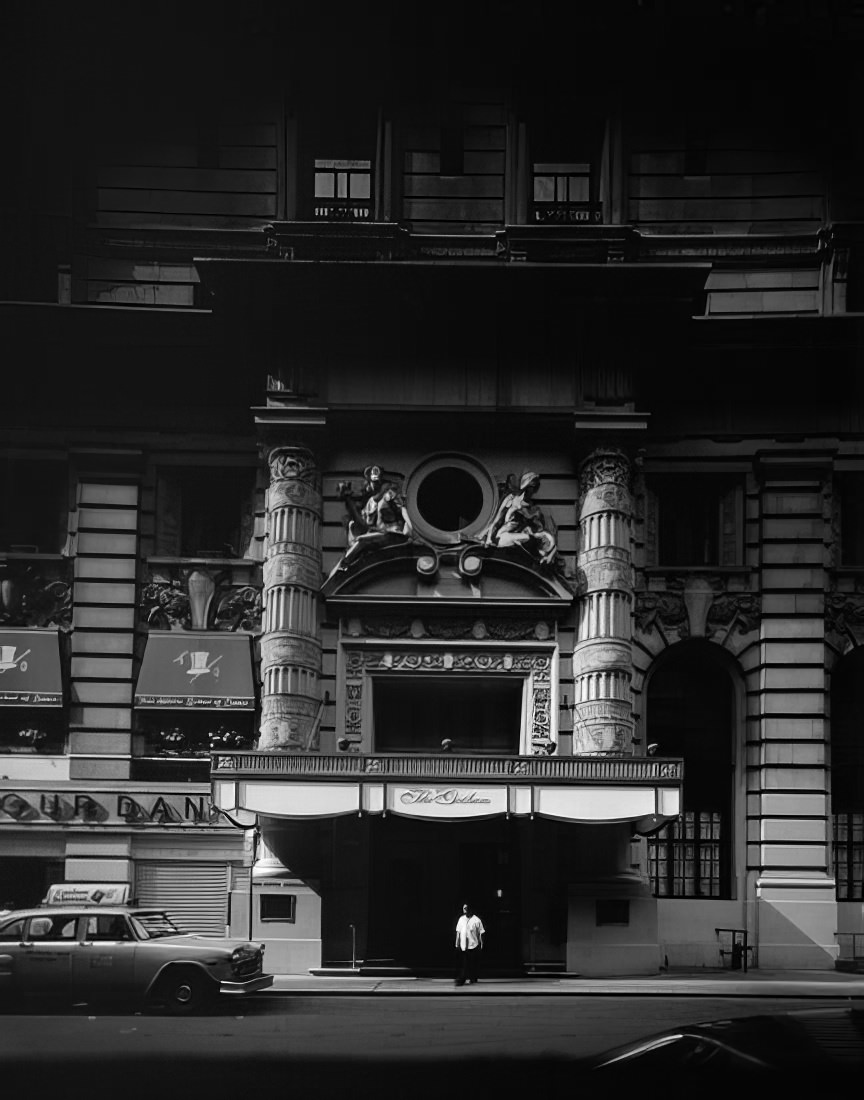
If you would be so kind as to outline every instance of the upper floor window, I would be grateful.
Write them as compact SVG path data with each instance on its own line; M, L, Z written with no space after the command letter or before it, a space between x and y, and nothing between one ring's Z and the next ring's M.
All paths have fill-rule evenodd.
M656 475L650 479L648 491L648 528L646 543L648 563L661 566L717 567L741 565L743 561L743 486L732 476L705 474L677 475Z
M65 542L68 515L67 476L65 464L57 461L22 458L8 458L0 462L0 551L12 551L59 554L62 550Z
M837 475L835 497L839 511L840 527L840 562L844 565L864 565L864 473L851 472Z
M514 754L518 752L523 711L523 679L504 676L403 678L404 677L375 677L373 695L374 717L374 747L377 752L421 753L440 753L446 740L449 751L471 754Z
M315 103L303 110L297 135L296 164L296 216L301 220L326 221L373 221L375 184L373 169L378 145L377 116L373 108L352 103L349 108L345 103L328 100L323 88Z
M539 224L556 223L562 224L569 223L573 224L598 222L602 220L600 204L593 200L591 164L586 162L558 163L535 162L533 166L533 190L532 221Z
M315 162L314 203L314 220L344 220L355 221L370 220L372 216L371 195L371 160L330 159L316 158Z
M550 102L546 99L532 110L529 126L529 142L531 177L531 194L529 221L534 224L595 224L603 221L599 179L604 127L597 113L583 101L572 98Z
M250 469L200 467L195 469L164 469L160 472L157 491L156 546L157 555L214 558L244 558L252 534L254 471Z

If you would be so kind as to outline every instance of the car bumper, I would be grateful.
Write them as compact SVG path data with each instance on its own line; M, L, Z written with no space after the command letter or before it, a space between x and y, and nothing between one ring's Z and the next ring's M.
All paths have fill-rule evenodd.
M274 975L261 975L261 976L239 981L232 981L224 980L219 983L219 992L229 994L246 994L256 992L272 986L274 979Z

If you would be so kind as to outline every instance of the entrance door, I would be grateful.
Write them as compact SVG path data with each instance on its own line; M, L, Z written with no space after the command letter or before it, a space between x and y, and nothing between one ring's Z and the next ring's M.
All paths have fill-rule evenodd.
M519 854L517 834L504 819L483 822L433 823L390 817L373 821L368 937L365 964L392 965L419 971L452 972L458 963L455 953L455 927L464 902L469 901L480 916L487 931L483 965L500 970L511 970L521 965Z
M483 968L510 969L521 963L521 930L519 926L520 897L517 862L518 850L514 845L497 841L466 841L459 845L459 877L460 897L471 904L481 919L486 930L483 959Z

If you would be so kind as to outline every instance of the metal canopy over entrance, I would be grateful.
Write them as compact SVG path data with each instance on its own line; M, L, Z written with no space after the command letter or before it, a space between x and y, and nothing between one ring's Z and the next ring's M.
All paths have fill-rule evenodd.
M395 815L435 821L472 820L494 817L541 817L586 824L633 822L649 831L680 813L681 761L652 758L599 758L481 757L368 754L325 756L261 752L214 755L213 800L218 807L229 812L242 809L273 818L310 819L352 814Z

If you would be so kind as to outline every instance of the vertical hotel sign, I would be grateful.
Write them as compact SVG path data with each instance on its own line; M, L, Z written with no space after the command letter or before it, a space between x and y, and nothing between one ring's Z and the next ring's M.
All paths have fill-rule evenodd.
M34 629L18 630L0 629L0 706L61 706L63 701L58 631L54 630L40 630Z

